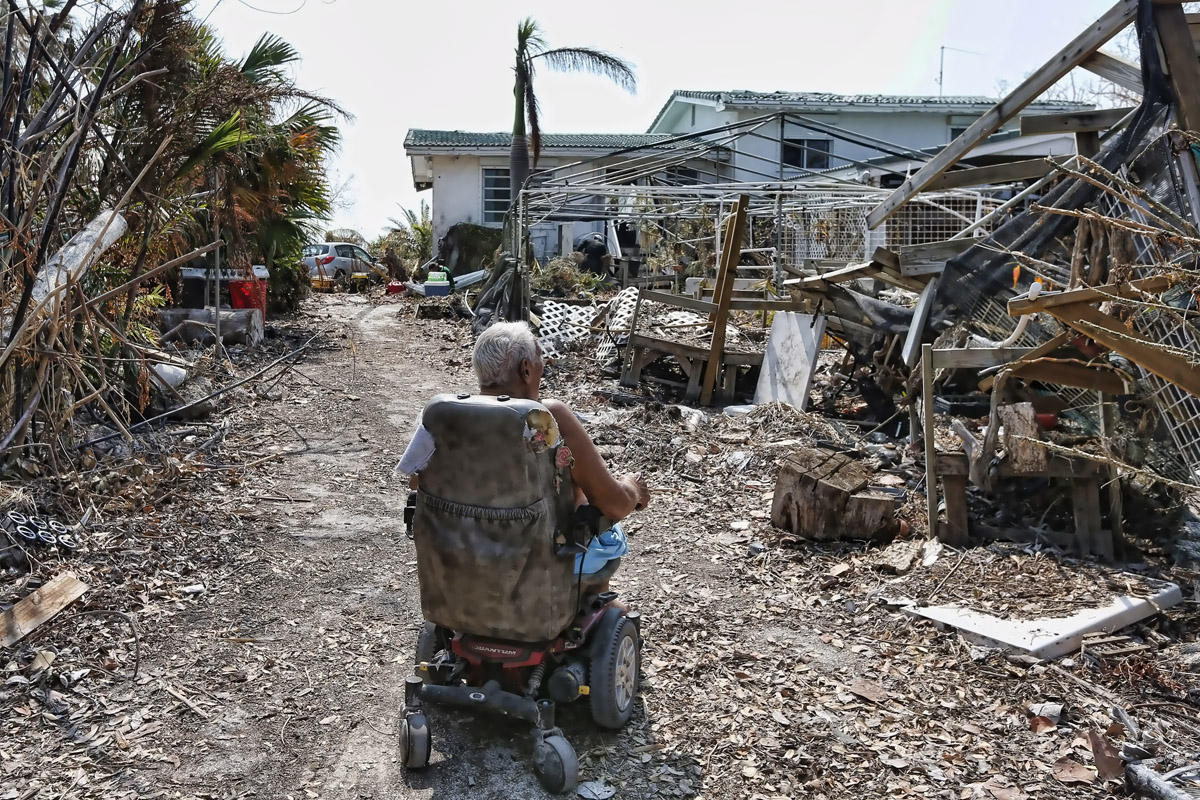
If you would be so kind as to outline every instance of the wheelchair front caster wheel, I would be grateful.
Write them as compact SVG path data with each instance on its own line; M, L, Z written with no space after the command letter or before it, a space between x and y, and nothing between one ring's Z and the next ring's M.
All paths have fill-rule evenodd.
M535 774L542 786L550 793L561 793L571 791L576 786L578 778L578 759L572 746L562 735L553 735L545 738L536 747L534 757L534 768Z
M400 750L405 766L411 769L421 769L428 765L431 753L431 735L426 716L419 712L410 715L400 720Z

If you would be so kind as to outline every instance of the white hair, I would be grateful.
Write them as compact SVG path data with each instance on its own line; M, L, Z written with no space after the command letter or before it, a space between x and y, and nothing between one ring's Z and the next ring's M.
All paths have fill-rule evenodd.
M500 322L492 325L479 336L473 352L472 363L481 389L505 384L515 377L522 361L536 362L540 357L536 340L527 322Z

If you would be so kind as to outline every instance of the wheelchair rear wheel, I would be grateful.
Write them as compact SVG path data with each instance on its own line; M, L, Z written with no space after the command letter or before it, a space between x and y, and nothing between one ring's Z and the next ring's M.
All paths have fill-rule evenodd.
M640 680L640 641L637 627L632 620L622 616L613 627L608 644L601 651L601 656L591 661L590 706L593 719L601 727L616 729L623 727L631 717Z

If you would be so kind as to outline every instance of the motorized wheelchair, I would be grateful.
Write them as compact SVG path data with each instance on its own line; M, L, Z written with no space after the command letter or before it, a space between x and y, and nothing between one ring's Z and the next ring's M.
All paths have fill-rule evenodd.
M578 780L578 758L555 722L556 705L587 697L594 722L603 728L618 729L629 721L640 682L640 616L615 604L616 592L600 591L617 565L610 561L601 572L585 576L576 571L576 557L609 523L590 505L577 508L569 454L550 411L533 400L459 394L435 396L423 412L422 423L435 442L435 453L419 474L419 490L412 495L405 517L415 544L424 625L416 643L415 674L407 678L399 744L407 768L425 768L431 755L431 733L424 706L429 703L484 709L527 721L534 726L533 766L540 783L550 792L570 791Z

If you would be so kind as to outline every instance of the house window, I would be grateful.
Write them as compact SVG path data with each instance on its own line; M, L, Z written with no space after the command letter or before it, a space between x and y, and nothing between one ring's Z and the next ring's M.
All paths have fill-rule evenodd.
M967 130L967 126L950 126L950 141L953 141L958 138L961 134Z
M482 220L484 225L501 225L511 202L510 176L508 168L482 168L482 174L483 196L482 201Z
M783 139L782 161L784 166L810 170L820 170L829 168L832 139Z

